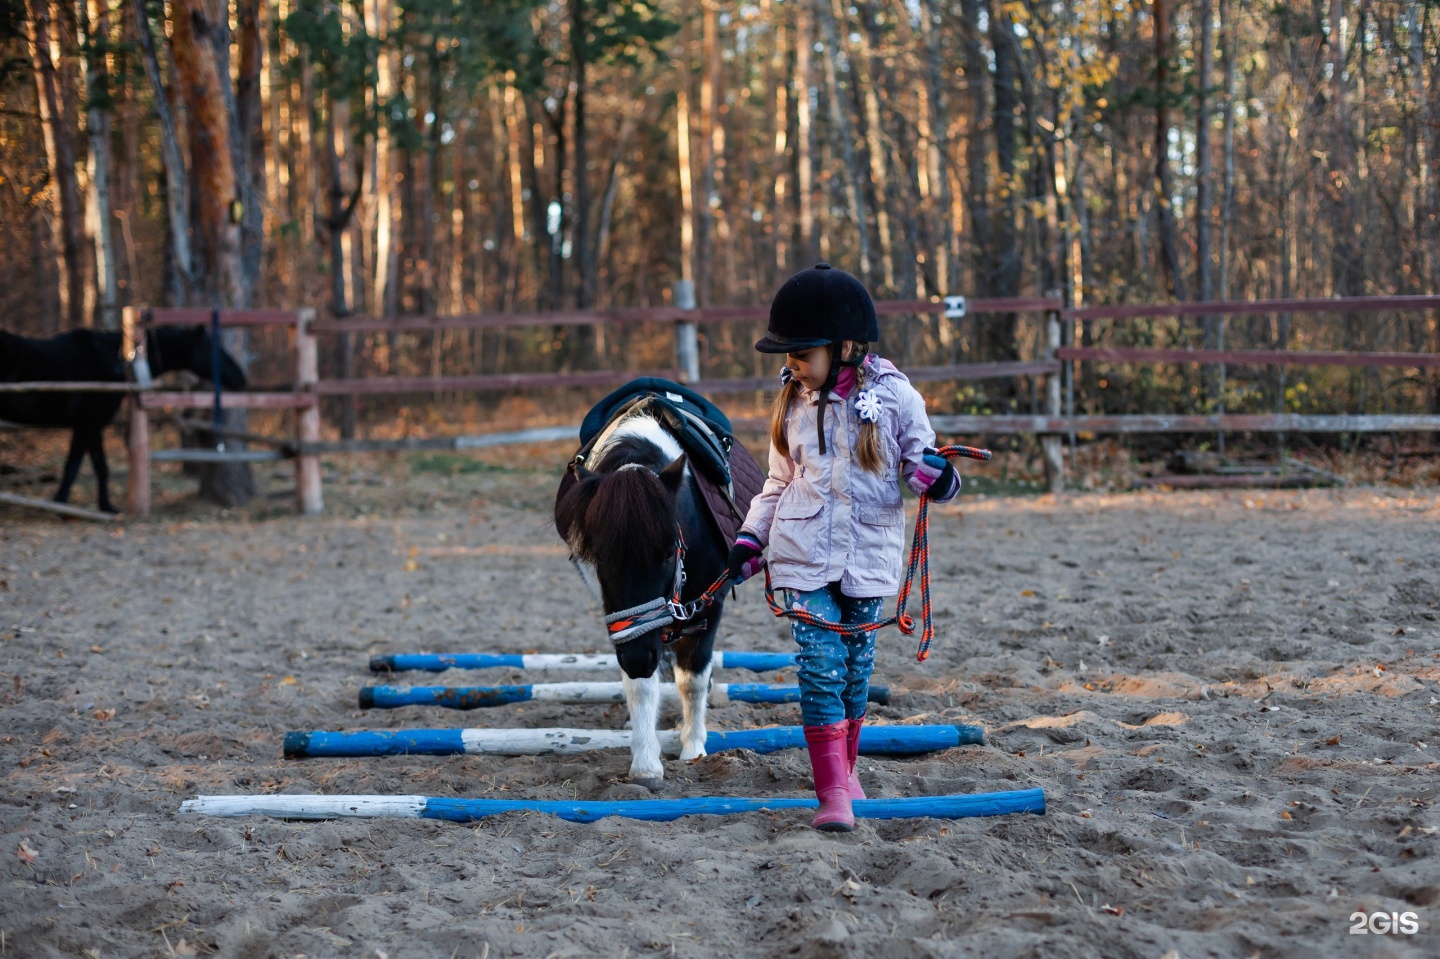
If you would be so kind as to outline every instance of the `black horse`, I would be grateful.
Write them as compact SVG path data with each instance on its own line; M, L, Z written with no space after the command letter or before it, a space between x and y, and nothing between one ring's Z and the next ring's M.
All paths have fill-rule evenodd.
M103 446L102 430L114 420L123 399L122 393L48 392L0 393L0 419L24 425L72 429L72 437L56 501L66 503L84 457L89 454L97 479L99 509L117 513L108 496L108 471ZM42 341L0 331L0 382L54 381L123 382L126 378L119 333L76 329ZM212 340L206 328L198 327L159 327L146 333L149 366L154 376L177 370L187 370L208 379L212 370ZM225 389L240 390L246 386L246 377L232 356L222 350L220 360L220 382Z
M576 558L593 567L607 615L653 604L657 599L672 600L677 578L677 562L683 567L681 602L694 602L725 569L726 552L707 515L702 496L679 443L653 417L638 415L623 419L603 433L587 457L589 468L577 466L578 482L561 492L555 507L555 524ZM690 622L664 620L664 625L615 644L631 720L631 780L655 788L664 777L657 726L660 688L657 672L663 653L673 652L674 669L682 710L682 724L679 732L680 758L687 761L706 755L705 711L709 692L714 641L724 604L719 599Z

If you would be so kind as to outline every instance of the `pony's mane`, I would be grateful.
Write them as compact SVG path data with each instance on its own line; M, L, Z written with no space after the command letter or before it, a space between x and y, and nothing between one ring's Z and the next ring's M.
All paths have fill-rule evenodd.
M595 565L642 568L664 559L675 546L675 498L656 475L666 464L662 450L641 437L623 436L606 445L595 460L594 472L577 481L555 507L555 525L577 558Z

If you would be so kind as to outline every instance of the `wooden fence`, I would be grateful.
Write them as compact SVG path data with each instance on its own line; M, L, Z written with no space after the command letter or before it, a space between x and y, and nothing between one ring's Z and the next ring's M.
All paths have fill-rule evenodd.
M696 325L763 320L769 311L758 306L687 309L682 306L625 310L316 320L313 310L220 310L219 326L288 326L293 329L294 377L290 390L222 394L225 408L295 410L294 442L272 443L297 459L297 505L302 514L322 511L320 454L425 449L465 449L573 435L573 428L547 428L486 436L387 440L320 441L320 397L460 391L504 391L564 387L615 386L642 374L675 378L713 395L770 388L773 379L747 377L701 381L695 339ZM1440 295L1134 305L1065 309L1057 298L973 299L961 306L954 299L877 301L880 315L1044 313L1045 348L1031 360L908 368L905 373L914 381L958 381L1025 376L1044 377L1043 415L934 416L936 431L948 435L1039 434L1052 490L1064 486L1063 436L1079 433L1227 432L1361 432L1440 431L1440 415L1216 414L1212 415L1152 414L1077 415L1073 407L1076 363L1191 363L1225 365L1440 368L1440 353L1424 353L1081 347L1075 346L1078 323L1164 317L1440 309ZM626 324L671 323L675 330L677 367L670 369L384 378L320 378L317 336L369 332L416 333L449 329ZM222 458L211 451L152 451L149 415L160 409L209 409L215 401L211 394L161 391L144 384L0 384L0 390L119 390L131 393L129 511L137 516L149 515L151 460ZM211 324L217 313L204 309L126 309L124 357L133 365L144 358L144 337L135 335L143 326ZM760 421L739 420L738 428L764 428Z

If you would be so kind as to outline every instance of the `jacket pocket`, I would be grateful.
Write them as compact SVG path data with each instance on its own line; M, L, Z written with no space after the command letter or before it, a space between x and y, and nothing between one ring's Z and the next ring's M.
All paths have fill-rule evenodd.
M802 496L796 496L783 501L779 504L776 514L776 518L782 520L800 520L812 518L821 511L823 503L818 497Z
M891 507L857 506L856 511L856 517L859 522L870 526L889 527L898 526L903 523L904 515L904 506Z

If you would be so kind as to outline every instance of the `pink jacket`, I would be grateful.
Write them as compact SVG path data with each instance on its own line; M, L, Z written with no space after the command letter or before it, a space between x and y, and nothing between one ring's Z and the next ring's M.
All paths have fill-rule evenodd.
M861 468L852 455L861 424L855 409L856 394L846 399L831 391L825 420L827 455L820 455L816 427L818 392L803 389L789 411L785 428L791 455L780 456L772 445L769 454L769 476L760 494L753 499L743 527L769 548L768 563L774 587L810 591L838 581L845 595L858 598L889 596L898 592L903 570L906 529L899 479L910 480L926 449L937 445L922 398L891 362L872 355L864 363L866 391L873 390L882 405L878 423L887 470L880 475Z

